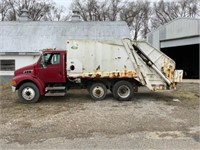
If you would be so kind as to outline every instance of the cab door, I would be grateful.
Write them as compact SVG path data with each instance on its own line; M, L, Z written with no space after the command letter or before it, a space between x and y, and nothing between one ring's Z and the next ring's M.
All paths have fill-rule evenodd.
M38 72L38 75L41 80L45 83L62 83L66 82L66 75L65 70L66 72L65 63L65 55L61 53L45 53L47 54L43 54L42 59L41 57L40 68Z

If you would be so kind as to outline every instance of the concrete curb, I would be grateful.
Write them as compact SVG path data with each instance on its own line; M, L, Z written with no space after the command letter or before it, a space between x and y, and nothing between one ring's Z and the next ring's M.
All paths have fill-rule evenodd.
M183 79L182 82L185 83L200 83L200 79Z

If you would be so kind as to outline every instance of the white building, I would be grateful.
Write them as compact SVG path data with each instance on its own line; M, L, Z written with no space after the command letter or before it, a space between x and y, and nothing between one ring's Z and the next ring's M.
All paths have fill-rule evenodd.
M61 22L41 22L26 20L20 21L0 22L0 75L1 83L7 81L11 79L13 75L15 70L19 68L33 63L37 60L41 50L49 48L53 49L66 50L66 43L67 39L77 39L100 40L108 40L115 39L130 38L130 31L126 23L121 21L117 22L84 22L79 20L75 19L71 21Z
M183 69L184 71L184 77L187 78L199 78L199 60L200 38L200 19L190 18L178 18L160 27L154 31L149 33L147 36L147 41L151 44L158 49L162 51L170 57L175 60L177 67L177 69Z

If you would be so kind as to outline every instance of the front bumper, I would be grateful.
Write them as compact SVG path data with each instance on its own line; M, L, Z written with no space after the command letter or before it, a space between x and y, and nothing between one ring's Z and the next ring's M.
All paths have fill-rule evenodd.
M12 90L12 92L15 92L16 91L16 87L15 86L11 86Z

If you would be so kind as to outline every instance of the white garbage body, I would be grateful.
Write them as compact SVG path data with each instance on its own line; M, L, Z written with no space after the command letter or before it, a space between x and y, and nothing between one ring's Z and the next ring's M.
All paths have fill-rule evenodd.
M151 90L160 90L175 89L175 83L182 81L182 71L175 71L175 62L170 58L160 51L154 48L146 42L142 41L132 41L128 39L124 39L122 40L102 41L92 40L67 40L67 74L69 78L89 78L111 78L109 79L118 78L130 78L136 80L143 85L147 86Z

